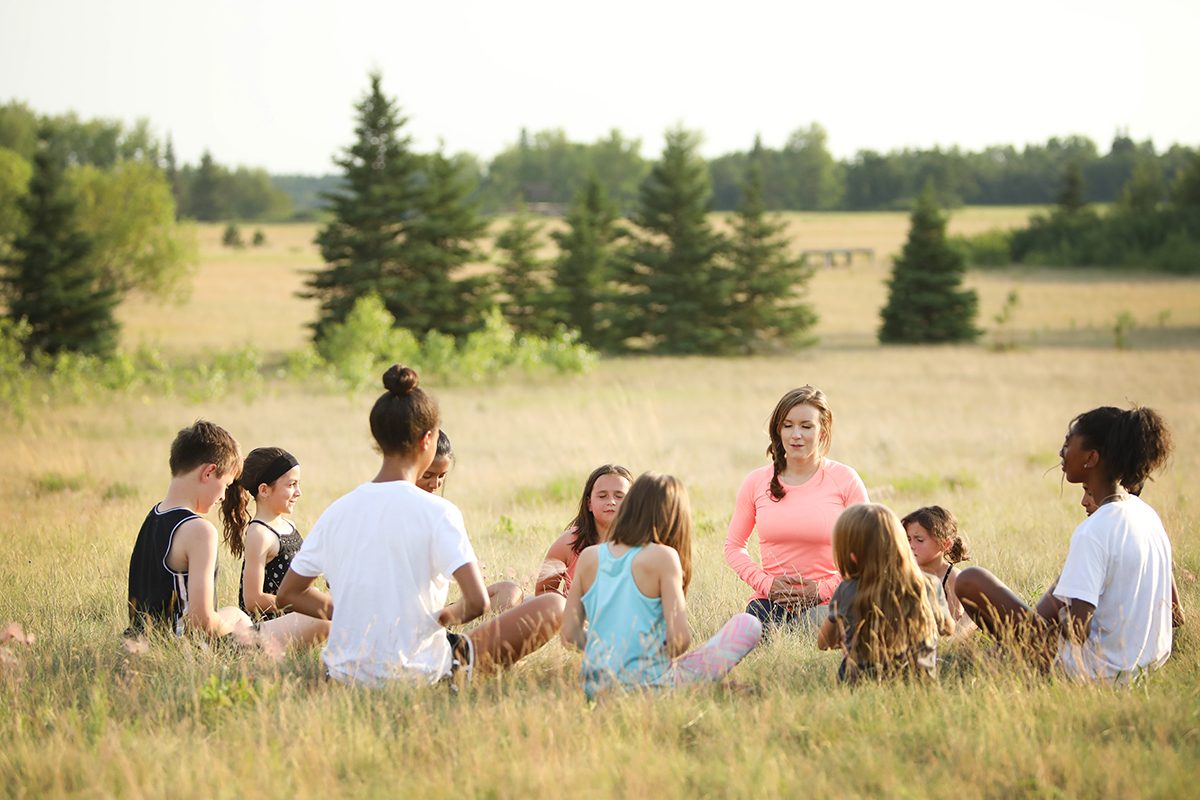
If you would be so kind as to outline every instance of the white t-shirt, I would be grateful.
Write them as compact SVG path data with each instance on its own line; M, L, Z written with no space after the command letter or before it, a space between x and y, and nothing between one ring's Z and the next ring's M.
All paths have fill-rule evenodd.
M1078 599L1096 606L1087 639L1081 646L1061 641L1057 659L1066 672L1076 678L1125 682L1140 669L1160 667L1170 655L1172 641L1171 592L1172 548L1157 512L1138 498L1131 496L1124 500L1104 504L1076 528L1071 540L1068 555L1053 595L1063 601Z
M446 602L452 572L477 558L468 539L460 510L448 501L407 482L365 483L331 504L321 516L290 565L292 570L305 577L327 576L335 610L322 660L331 678L377 685L391 678L433 682L450 672L451 652L444 628L435 619Z

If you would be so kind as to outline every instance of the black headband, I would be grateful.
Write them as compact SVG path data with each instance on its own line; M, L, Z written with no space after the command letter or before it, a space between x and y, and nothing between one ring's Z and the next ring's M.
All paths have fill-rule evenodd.
M284 451L266 466L258 477L251 484L252 477L244 473L238 481L253 497L257 495L258 487L263 484L270 485L293 468L299 464L295 457Z

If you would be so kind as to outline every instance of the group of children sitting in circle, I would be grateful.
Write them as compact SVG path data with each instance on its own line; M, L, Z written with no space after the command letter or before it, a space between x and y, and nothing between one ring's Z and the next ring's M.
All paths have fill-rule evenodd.
M768 634L785 627L815 632L817 647L844 653L838 675L843 681L936 675L938 638L983 629L1019 657L1074 677L1121 682L1162 664L1171 653L1172 627L1184 621L1172 577L1172 546L1156 513L1136 496L1147 478L1169 455L1170 437L1159 415L1150 409L1097 408L1073 419L1060 452L1065 479L1083 485L1089 517L1075 530L1061 575L1033 608L982 568L956 569L966 554L953 514L935 505L900 518L885 506L871 503L856 471L826 457L832 439L833 415L821 390L807 385L783 395L769 421L770 463L748 474L738 493L723 552L728 563L755 592L748 605L705 643L692 650L686 600L693 573L693 528L687 492L677 478L648 471L636 479L625 467L604 464L588 476L575 519L549 549L529 600L514 581L485 584L459 509L438 493L454 459L434 398L419 387L417 372L395 364L383 376L385 391L370 411L370 428L383 459L376 477L330 504L305 540L289 519L301 494L298 460L278 447L255 448L243 460L236 439L214 423L200 421L180 432L171 447L169 491L145 518L129 561L130 636L160 628L178 636L190 630L274 647L324 641L323 665L330 680L375 686L399 679L461 684L475 674L503 670L559 634L566 645L582 650L581 683L589 699L618 687L668 687L720 680ZM239 607L215 608L218 530L202 516L219 502L225 544L243 562ZM753 531L759 536L761 564L750 556L745 545ZM462 596L447 605L451 579Z

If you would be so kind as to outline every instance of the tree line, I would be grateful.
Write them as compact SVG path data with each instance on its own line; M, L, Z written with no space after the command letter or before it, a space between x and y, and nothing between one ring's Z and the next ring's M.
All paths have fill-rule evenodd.
M708 218L713 189L707 163L698 155L699 135L683 129L668 131L663 153L638 184L627 223L602 179L593 171L586 176L565 210L566 229L553 233L554 253L549 256L541 222L522 205L495 238L492 272L463 269L485 257L480 245L488 227L470 167L441 153L416 154L395 100L383 94L380 75L372 74L368 92L357 106L356 139L336 161L343 169L341 188L326 195L332 218L316 236L326 266L310 275L305 294L320 305L313 336L319 348L365 296L378 296L398 325L417 335L466 333L479 328L488 310L497 307L517 333L546 337L563 328L576 329L584 343L603 350L672 353L742 352L805 343L816 316L802 298L811 270L791 254L780 224L767 217L763 194L764 167L758 158L750 161L742 186L742 197L730 235L719 233Z
M1085 201L1095 203L1115 202L1137 169L1154 171L1168 185L1198 150L1176 143L1160 153L1151 141L1136 142L1125 134L1116 135L1105 153L1088 137L1069 136L1019 148L1004 144L973 152L957 148L904 149L883 153L867 149L839 162L829 151L827 133L818 123L795 130L781 148L762 147L722 155L707 161L712 187L711 210L734 211L742 200L742 180L751 159L758 159L764 171L763 201L767 210L908 210L926 186L932 187L936 201L945 208L966 205L1050 205L1056 201L1063 173L1078 164L1086 186ZM510 211L521 201L560 213L593 173L602 182L607 195L624 214L633 211L640 187L654 160L642 155L642 143L615 130L593 143L571 142L560 129L531 133L522 129L516 141L487 162L465 153L455 157L476 187L476 196L486 214ZM291 196L296 208L312 212L322 207L316 189L327 191L337 185L338 176L292 176L275 179Z
M53 139L57 149L70 167L88 166L104 172L120 168L121 164L138 163L155 167L161 171L169 187L178 217L202 221L246 220L251 221L283 221L295 218L296 212L291 197L263 168L221 166L206 150L197 164L178 164L171 136L161 140L153 134L147 119L128 125L116 120L98 119L85 120L72 113L57 115L39 115L24 103L10 102L0 106L0 153L8 162L18 158L32 166L40 140Z

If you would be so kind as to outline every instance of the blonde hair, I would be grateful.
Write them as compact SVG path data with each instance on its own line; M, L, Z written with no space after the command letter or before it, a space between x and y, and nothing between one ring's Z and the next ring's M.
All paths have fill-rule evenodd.
M626 495L612 524L609 534L609 541L630 546L642 546L652 542L672 547L678 553L683 571L683 588L686 595L692 575L692 521L688 496L682 484L671 475L647 472L637 478Z
M858 580L851 610L858 621L856 630L848 632L849 664L854 667L871 665L881 678L896 672L919 675L923 673L915 661L922 643L937 638L937 614L927 596L927 580L912 557L900 519L887 507L877 504L859 504L846 509L839 517L833 530L833 550L835 563L844 578Z

